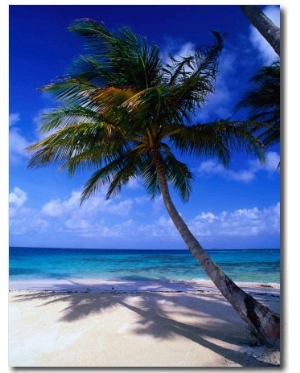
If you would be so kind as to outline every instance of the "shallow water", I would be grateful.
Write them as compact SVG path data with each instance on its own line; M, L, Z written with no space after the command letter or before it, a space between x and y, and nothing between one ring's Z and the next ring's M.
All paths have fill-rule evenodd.
M208 277L188 250L107 250L85 249L57 249L35 248L19 248L11 247L9 258L9 275L10 289L25 283L55 284L69 282L85 284L87 279L93 283L102 283L104 287L110 287L114 283L139 286L146 286L154 288L171 283L176 288L180 288L180 284L191 284L210 280ZM280 284L280 249L250 249L248 250L208 250L209 255L224 271L233 281L241 283Z

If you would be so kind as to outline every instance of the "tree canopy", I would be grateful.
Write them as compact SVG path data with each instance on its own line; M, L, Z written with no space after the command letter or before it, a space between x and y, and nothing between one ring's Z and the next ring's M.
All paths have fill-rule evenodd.
M71 175L79 168L97 169L86 183L83 193L83 200L104 184L109 184L107 197L114 195L132 178L141 177L150 195L155 196L160 190L153 158L159 156L167 178L179 191L183 199L187 199L191 188L192 175L187 165L178 160L173 153L174 148L182 153L217 157L225 166L229 165L232 150L243 148L264 160L264 155L260 141L253 135L251 127L239 122L193 123L194 114L203 108L210 94L214 93L214 85L218 70L218 59L223 47L223 36L215 31L211 32L216 42L210 46L197 48L186 56L175 57L170 55L168 61L161 60L158 45L148 43L146 38L134 34L127 26L113 32L109 31L104 24L88 19L75 20L69 30L84 38L86 48L91 54L79 57L73 63L70 69L70 74L42 88L53 95L60 106L42 116L41 132L52 134L27 149L35 152L30 161L29 168L54 163L60 163L61 169L67 169Z

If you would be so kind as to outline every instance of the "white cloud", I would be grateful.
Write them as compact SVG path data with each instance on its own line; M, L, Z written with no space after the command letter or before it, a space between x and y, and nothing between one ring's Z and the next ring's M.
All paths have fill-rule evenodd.
M267 161L265 165L264 166L265 169L271 172L276 170L278 169L278 165L280 161L280 157L278 153L274 152L268 152L267 155ZM261 167L261 164L260 165Z
M48 227L48 222L40 217L39 213L25 206L28 199L27 193L18 187L14 187L13 191L9 195L9 202L10 206L9 210L10 216L10 233L14 235L21 235L31 231L39 232L44 229Z
M125 242L126 241L135 239L140 237L140 233L138 230L138 224L131 219L120 222L116 224L112 224L104 219L99 220L91 219L87 219L81 218L77 216L73 216L65 222L64 227L73 235L84 238L96 238L100 240L110 238L118 238Z
M130 189L131 190L138 190L143 188L140 183L139 179L135 178L131 178L127 184L126 183L126 188Z
M238 237L245 236L245 237L254 236L261 234L277 234L280 230L280 202L275 205L262 209L255 207L248 209L239 209L232 212L228 211L224 211L218 215L210 212L202 213L195 217L188 225L196 236L208 236L212 237L221 236L226 236L230 237L234 236Z
M89 198L80 206L81 191L72 191L70 197L64 200L56 199L51 200L42 206L41 213L46 216L53 217L62 217L67 218L76 215L76 218L82 218L84 221L88 215L90 217L100 213L107 215L121 216L128 217L134 205L137 205L141 203L146 199L142 198L138 198L126 199L116 198L109 200L105 199L106 191L102 188L96 195Z
M80 219L76 217L72 217L65 222L65 227L72 230L86 230L91 228L91 226L87 219Z
M175 59L182 57L186 57L194 54L195 50L195 45L193 43L189 42L183 44L180 49L175 55Z
M234 211L224 211L218 215L211 212L204 212L187 222L188 226L197 237L210 237L212 240L215 237L251 237L263 234L278 234L280 229L280 203L263 209L255 207L246 209L242 208ZM182 240L172 221L168 216L163 215L148 225L134 218L111 226L102 222L92 225L87 229L87 222L77 222L67 227L74 229L74 234L83 237L97 237L101 238L108 237L119 237L126 241L133 241L137 238L141 237L146 241L150 239L159 239L159 242L175 242L178 240Z
M55 199L51 200L42 206L39 212L23 207L27 199L27 194L19 188L15 188L10 195L11 209L11 234L25 234L31 231L35 231L38 227L42 228L51 227L51 234L56 231L60 234L64 233L70 233L74 236L85 238L95 238L99 239L108 238L119 238L123 240L130 241L142 237L146 239L150 237L170 237L178 234L177 233L170 219L162 216L157 220L150 224L142 222L142 218L148 220L149 214L145 209L145 203L149 203L149 209L155 210L155 206L162 203L160 197L156 203L151 203L150 199L146 197L137 197L130 199L125 199L117 198L110 200L105 200L105 190L101 191L95 196L88 199L84 204L80 206L81 191L73 191L68 199ZM47 221L44 217L55 218Z
M213 160L210 160L202 162L197 170L200 173L204 173L202 172L213 174L222 174L224 171L224 167L220 164Z
M219 72L216 80L214 93L208 96L208 99L202 111L199 111L195 118L195 121L205 122L221 118L224 119L230 117L233 111L232 104L236 97L236 89L232 89L232 85L236 79L231 77L236 75L236 69L239 68L239 62L237 59L237 54L233 45L230 49L226 48L222 51L219 61Z
M275 61L279 60L279 56L278 56L270 45L262 35L258 31L258 30L251 25L250 28L250 40L253 46L260 52L260 56L263 60L263 64L269 65ZM264 8L263 7L263 11L266 16L271 19L276 26L280 27L280 11L278 7L272 6L268 6Z
M14 128L10 130L9 137L10 162L15 163L19 163L22 159L27 157L27 152L26 154L25 148L30 145L28 141L20 134L20 130L18 128Z
M135 202L131 199L127 199L117 203L111 202L113 201L106 201L107 205L107 212L110 214L122 216L128 216L131 210L134 203Z
M61 200L57 199L56 200L52 200L45 204L42 208L42 213L47 216L54 217L56 217L62 215L63 209L61 204Z
M9 127L10 125L9 134L9 144L10 162L15 164L20 163L23 159L27 157L27 152L26 154L25 148L30 145L26 138L22 136L20 128L16 127L15 126L16 123L20 121L20 114L18 113L13 113L9 115Z
M13 192L12 191L9 195L9 202L11 206L17 207L21 207L27 200L27 193L18 187L14 187Z
M249 162L249 168L236 171L229 169L224 168L221 164L214 160L210 160L202 162L196 170L199 174L216 175L232 180L244 182L249 182L255 178L258 171L264 170L270 173L274 172L278 172L278 164L280 159L279 155L275 152L268 152L266 155L266 163L261 163L257 160Z
M163 209L164 211L164 205L163 200L161 195L159 195L153 200L151 202L152 211L154 215L158 215L160 214Z
M19 121L20 121L20 114L18 113L13 113L9 115L9 126L12 126Z
M170 54L176 59L181 57L185 57L189 55L194 53L195 48L195 44L191 43L192 42L187 42L183 44L170 37L166 37L165 40L166 45L161 51L161 59L165 62L170 64L170 60L169 56Z
M211 175L216 175L221 176L225 178L238 181L247 182L251 181L255 176L255 172L251 169L252 170L248 170L232 171L234 170L224 168L221 164L214 160L210 160L202 162L197 171L202 174L205 173Z
M80 192L76 191L72 191L71 193L71 197L64 201L59 200L61 199L54 199L42 206L42 210L41 211L44 215L52 217L56 217L68 214L73 212L79 208L80 202Z
M44 231L49 227L49 223L45 220L39 217L36 213L34 215L31 210L27 209L22 209L24 210L19 211L18 216L12 217L10 219L10 233L13 235L25 235L29 232L34 232L38 235L43 231ZM26 244L26 241L23 242Z
M278 170L278 165L280 161L280 157L278 153L274 152L267 152L266 155L266 163L262 163L257 160L249 162L252 172L256 172L260 170L265 170L269 172L273 172Z
M10 231L12 235L25 235L29 233L55 235L69 235L87 240L99 240L100 244L109 245L107 240L115 238L119 241L121 246L126 247L126 242L136 242L142 238L144 242L171 243L183 242L170 218L164 210L157 219L150 218L155 214L149 213L154 207L148 198L123 199L119 198L109 201L105 201L105 194L87 200L85 204L79 206L80 191L73 191L70 196L64 200L52 200L45 204L39 211L28 208L25 204L28 200L27 193L20 188L15 187L9 196L10 204ZM218 214L211 211L204 211L185 223L198 238L207 237L212 240L216 237L251 237L263 234L279 234L280 208L279 202L277 205L260 209L256 207L248 208L241 208L234 211L224 211Z
M274 6L266 6L263 10L266 16L271 19L274 24L279 27L280 27L280 11L278 7Z
M10 162L13 164L18 164L22 162L29 157L29 153L26 152L25 148L34 143L41 140L47 136L48 136L56 131L54 130L46 134L42 133L39 129L39 116L35 117L33 121L36 125L36 128L33 140L29 140L24 136L22 134L21 128L14 125L21 120L19 113L13 113L9 115L9 127L10 125L9 134L9 144ZM44 109L41 113L45 111Z

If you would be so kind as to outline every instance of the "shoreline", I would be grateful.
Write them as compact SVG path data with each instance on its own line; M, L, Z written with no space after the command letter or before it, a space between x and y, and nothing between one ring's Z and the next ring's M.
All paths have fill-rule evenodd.
M135 280L101 279L90 279L66 278L59 280L27 280L9 281L9 291L41 291L64 292L91 293L110 292L114 293L119 292L127 293L128 292L203 292L220 292L211 280L163 280L157 279ZM258 291L280 293L280 284L276 283L236 282L237 286L241 287L245 292Z
M206 283L199 289L199 283L196 290L167 290L111 291L98 291L92 287L89 292L72 288L67 291L39 290L9 290L9 366L14 367L110 367L118 368L139 367L172 367L176 368L189 367L199 368L204 367L280 367L280 351L273 351L263 346L255 345L256 341L236 312L214 286ZM280 288L247 285L244 289L275 312L280 314Z

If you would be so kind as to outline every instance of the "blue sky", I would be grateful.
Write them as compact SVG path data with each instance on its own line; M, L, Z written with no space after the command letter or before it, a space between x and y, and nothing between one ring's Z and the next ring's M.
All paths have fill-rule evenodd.
M272 49L250 24L238 6L170 5L148 6L144 5L84 6L41 5L31 6L11 5L9 17L9 91L9 203L10 207L9 242L11 246L37 246L52 247L178 249L186 248L165 211L161 198L151 201L138 180L131 182L117 198L105 202L105 188L80 206L79 202L82 186L88 177L87 173L78 174L71 178L52 167L35 170L26 169L28 156L23 149L39 139L38 122L39 114L53 106L53 101L36 89L65 74L73 58L84 52L82 40L66 30L75 18L91 18L104 22L111 30L127 24L137 33L146 36L150 42L155 41L160 48L162 58L166 59L169 52L175 55L185 55L197 45L208 45L214 41L209 30L226 31L225 47L220 59L216 90L202 112L197 114L195 121L208 121L232 116L235 105L240 97L249 87L248 79L262 66L270 64L278 59ZM177 208L204 248L276 248L280 246L280 175L277 169L280 154L278 145L267 151L267 163L263 166L254 158L241 152L233 155L232 163L229 169L225 169L213 159L185 158L194 174L193 190L190 200L184 204L176 194L172 194ZM262 10L279 26L279 6L268 6ZM233 118L242 119L246 113L240 112Z

